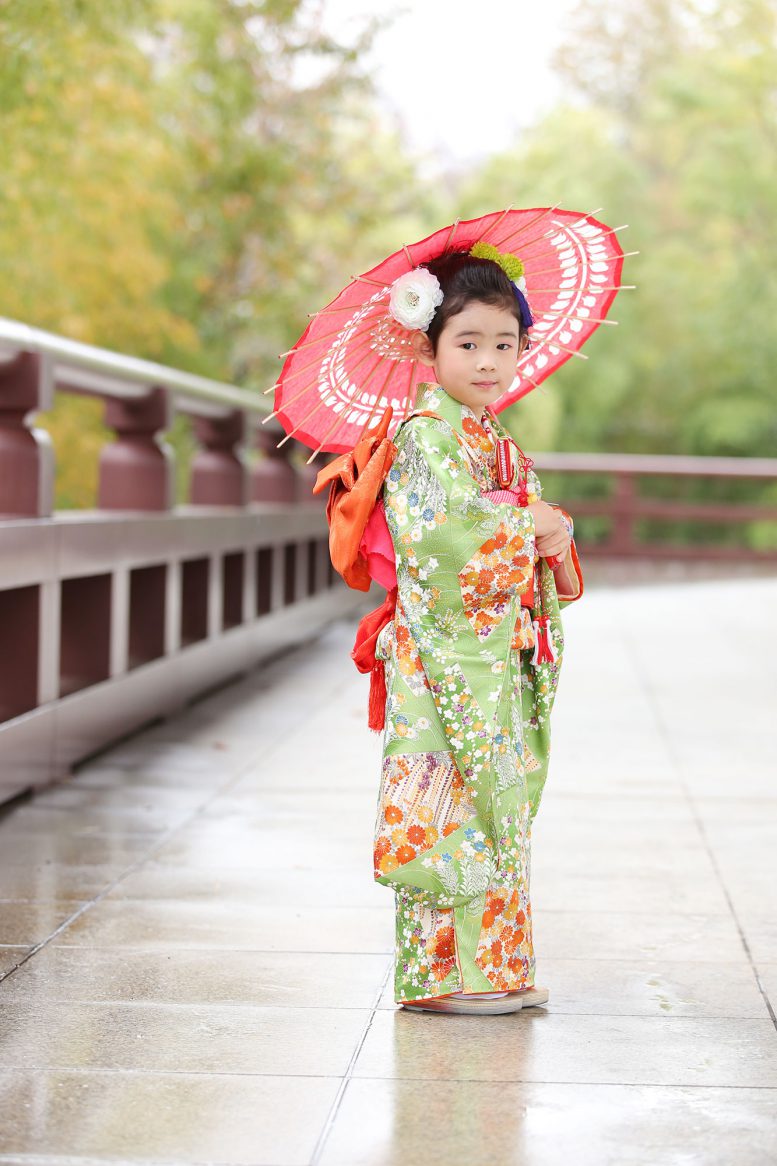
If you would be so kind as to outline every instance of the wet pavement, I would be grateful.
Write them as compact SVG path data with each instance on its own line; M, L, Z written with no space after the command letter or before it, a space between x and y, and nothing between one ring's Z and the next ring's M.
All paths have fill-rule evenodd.
M389 977L393 918L391 893L371 882L371 846L381 741L366 729L367 682L349 661L353 625L333 624L321 638L91 761L71 780L0 811L0 1039L0 1162L39 1165L113 1163L356 1166L482 1166L643 1166L777 1163L777 922L775 909L777 780L774 710L777 705L777 580L761 579L596 589L566 611L567 654L557 700L550 779L534 829L532 879L538 982L551 988L550 1004L523 1014L478 1018L405 1013L394 1008Z

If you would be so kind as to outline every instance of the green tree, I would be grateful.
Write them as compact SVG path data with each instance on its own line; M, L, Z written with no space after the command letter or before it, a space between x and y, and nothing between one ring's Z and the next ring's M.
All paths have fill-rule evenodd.
M770 258L777 242L777 92L777 11L765 0L737 0L713 5L677 0L626 0L618 5L588 2L580 7L557 63L568 84L569 100L524 135L514 150L492 161L463 194L467 214L504 202L554 203L589 211L601 205L609 223L631 223L621 240L641 255L627 261L623 278L639 290L621 293L611 311L622 327L599 330L586 347L590 362L569 361L548 386L561 402L543 436L556 448L738 454L773 454L777 432L777 394L772 370L777 356L777 336L770 322L777 311L777 279ZM532 421L528 402L511 410L514 427Z
M399 231L423 233L432 208L415 194L415 173L396 136L378 115L358 62L365 43L343 48L322 35L302 0L144 0L136 4L90 0L38 3L0 9L0 94L5 173L0 193L0 263L9 275L1 284L0 313L76 338L260 389L272 383L279 368L277 354L290 346L304 326L307 312L318 309L354 271L374 265ZM58 449L80 440L93 453L59 475L58 502L85 504L93 497L96 452L103 437L92 410L63 398L46 420ZM182 429L174 436L182 455L189 448Z

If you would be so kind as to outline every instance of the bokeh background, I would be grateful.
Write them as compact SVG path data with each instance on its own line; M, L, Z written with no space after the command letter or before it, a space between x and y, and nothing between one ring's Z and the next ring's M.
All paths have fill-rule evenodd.
M280 353L291 346L308 320L354 272L370 268L388 252L450 221L510 204L596 210L612 226L629 223L621 243L640 254L627 260L623 280L638 287L620 294L611 313L620 327L600 329L587 346L590 361L573 361L503 416L525 449L774 456L777 444L777 9L772 0L546 0L540 7L493 0L462 8L428 2L405 7L345 0L29 0L0 6L0 139L3 155L0 189L0 314L80 340L163 362L260 391L274 382ZM106 440L99 401L68 395L38 421L52 432L58 458L57 507L93 506L99 448ZM774 484L720 484L727 496L777 502ZM752 522L745 533L749 546L777 547L775 523ZM184 418L171 434L183 484L191 441Z

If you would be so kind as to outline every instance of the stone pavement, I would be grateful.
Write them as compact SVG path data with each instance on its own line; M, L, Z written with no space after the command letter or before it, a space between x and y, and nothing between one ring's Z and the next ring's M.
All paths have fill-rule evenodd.
M154 1163L349 1166L665 1166L759 1166L777 1162L777 1035L771 1002L777 1001L775 710L777 706L777 579L593 589L565 614L567 654L557 702L550 778L534 830L532 882L539 983L551 987L550 1006L518 1015L484 1018L413 1015L394 1009L389 981L393 896L372 882L370 851L381 742L365 728L367 682L349 662L353 626L334 624L316 641L90 762L74 779L0 812L0 1043L0 1162L33 1164Z

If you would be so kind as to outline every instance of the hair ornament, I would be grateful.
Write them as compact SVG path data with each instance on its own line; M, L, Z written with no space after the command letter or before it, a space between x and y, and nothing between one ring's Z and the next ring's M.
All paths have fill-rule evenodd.
M427 331L438 307L443 301L444 296L438 278L424 266L419 266L395 279L390 286L389 313L395 321L408 330ZM472 246L469 253L473 258L484 259L496 263L504 272L511 282L519 306L521 321L524 328L531 328L534 322L526 295L526 283L523 263L518 257L510 253L501 253L491 244L481 241Z
M391 285L389 305L389 313L399 324L408 329L428 330L437 308L443 302L443 293L437 277L425 267L417 267L395 279Z
M512 284L520 312L520 322L527 328L533 328L534 318L526 296L526 281L524 277L524 266L517 255L512 255L509 251L501 252L489 243L477 243L468 251L473 259L490 259L493 265L497 263Z
M518 257L510 253L500 253L496 247L485 242L476 242L470 250L469 254L476 258L487 259L498 264L512 282L516 282L524 276L524 265Z
M501 253L495 246L480 240L471 247L469 254L475 258L486 259L496 263L502 269L513 284L516 297L519 305L522 325L527 329L533 326L534 322L526 295L526 283L524 275L524 265L518 257L510 253Z
M521 322L526 329L531 328L534 323L533 317L525 294L515 281L513 287L519 305L521 317Z

